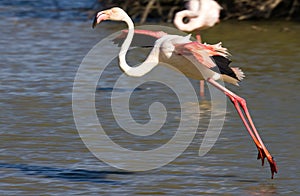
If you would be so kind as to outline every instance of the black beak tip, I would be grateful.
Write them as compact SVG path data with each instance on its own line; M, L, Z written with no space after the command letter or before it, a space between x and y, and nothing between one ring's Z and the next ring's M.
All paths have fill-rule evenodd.
M95 16L93 21L92 28L96 28L95 27L97 24L97 16Z

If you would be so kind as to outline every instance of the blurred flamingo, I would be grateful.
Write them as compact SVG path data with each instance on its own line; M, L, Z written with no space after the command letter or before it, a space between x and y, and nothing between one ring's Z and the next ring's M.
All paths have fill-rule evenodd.
M174 23L176 27L180 30L188 32L199 30L214 26L218 21L219 23L219 18L221 7L216 1L212 0L189 0L187 3L187 10L184 10L176 13L174 20ZM184 20L185 18L189 20L185 24Z
M200 80L205 80L228 96L234 105L247 130L252 138L258 150L258 159L261 159L263 166L266 157L271 167L272 178L278 170L275 161L263 143L257 131L247 108L245 100L218 83L216 80L221 80L238 86L238 82L243 79L244 75L242 71L238 68L228 67L231 61L227 58L229 54L226 48L223 48L220 43L215 45L203 44L197 41L191 41L189 36L170 35L160 31L158 32L143 30L138 30L134 31L134 25L131 19L123 9L116 7L110 9L98 12L94 18L93 27L94 27L102 21L107 20L122 21L128 24L128 31L127 36L121 47L121 51L119 54L119 64L121 69L129 76L140 77L148 73L161 62L173 67L188 77ZM129 66L126 61L126 55L134 36L134 32L151 36L157 38L157 39L153 48L146 60L140 65L136 67Z

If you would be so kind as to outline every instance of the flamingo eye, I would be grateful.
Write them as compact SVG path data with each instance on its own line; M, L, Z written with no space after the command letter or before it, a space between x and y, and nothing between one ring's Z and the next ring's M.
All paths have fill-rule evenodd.
M190 19L191 18L185 17L183 19L183 23L185 24L189 23Z

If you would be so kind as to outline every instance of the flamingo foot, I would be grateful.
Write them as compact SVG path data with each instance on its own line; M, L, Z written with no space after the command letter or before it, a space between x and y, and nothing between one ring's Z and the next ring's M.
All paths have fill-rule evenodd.
M261 159L262 163L262 166L264 166L264 160L266 157L265 153L262 151L264 150L258 147L257 150L258 148L258 153L257 160Z
M268 161L270 166L271 172L271 179L275 178L274 177L274 173L277 173L278 171L278 169L275 161L273 157L271 155L270 157L266 156L266 153L262 150L264 149L258 148L258 154L257 159L261 159L262 161L262 166L264 166L264 160L266 157Z
M273 157L270 158L272 159L268 159L268 163L269 162L272 175L271 177L273 180L274 176L274 173L277 173L278 171L278 169L275 161Z

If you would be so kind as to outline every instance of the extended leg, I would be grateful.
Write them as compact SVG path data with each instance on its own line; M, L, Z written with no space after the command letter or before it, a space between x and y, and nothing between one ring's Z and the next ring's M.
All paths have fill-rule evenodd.
M203 97L204 97L205 93L205 86L204 88L205 81L204 80L200 80L200 96Z
M204 80L200 80L200 97L204 97L205 93L204 82ZM200 44L202 42L201 37L201 35L199 34L196 35L196 39Z
M197 41L200 43L202 43L202 40L200 32L202 32L198 29L194 31L195 36Z
M258 159L262 159L262 166L264 163L264 158L266 157L270 165L272 176L273 179L274 173L277 173L278 169L277 168L276 163L271 155L263 143L255 127L247 107L246 105L246 101L242 98L232 92L218 83L214 80L210 78L206 80L208 82L223 92L226 96L230 98L243 122L246 128L253 140L256 145L259 152L258 155ZM242 106L242 111L241 109Z

